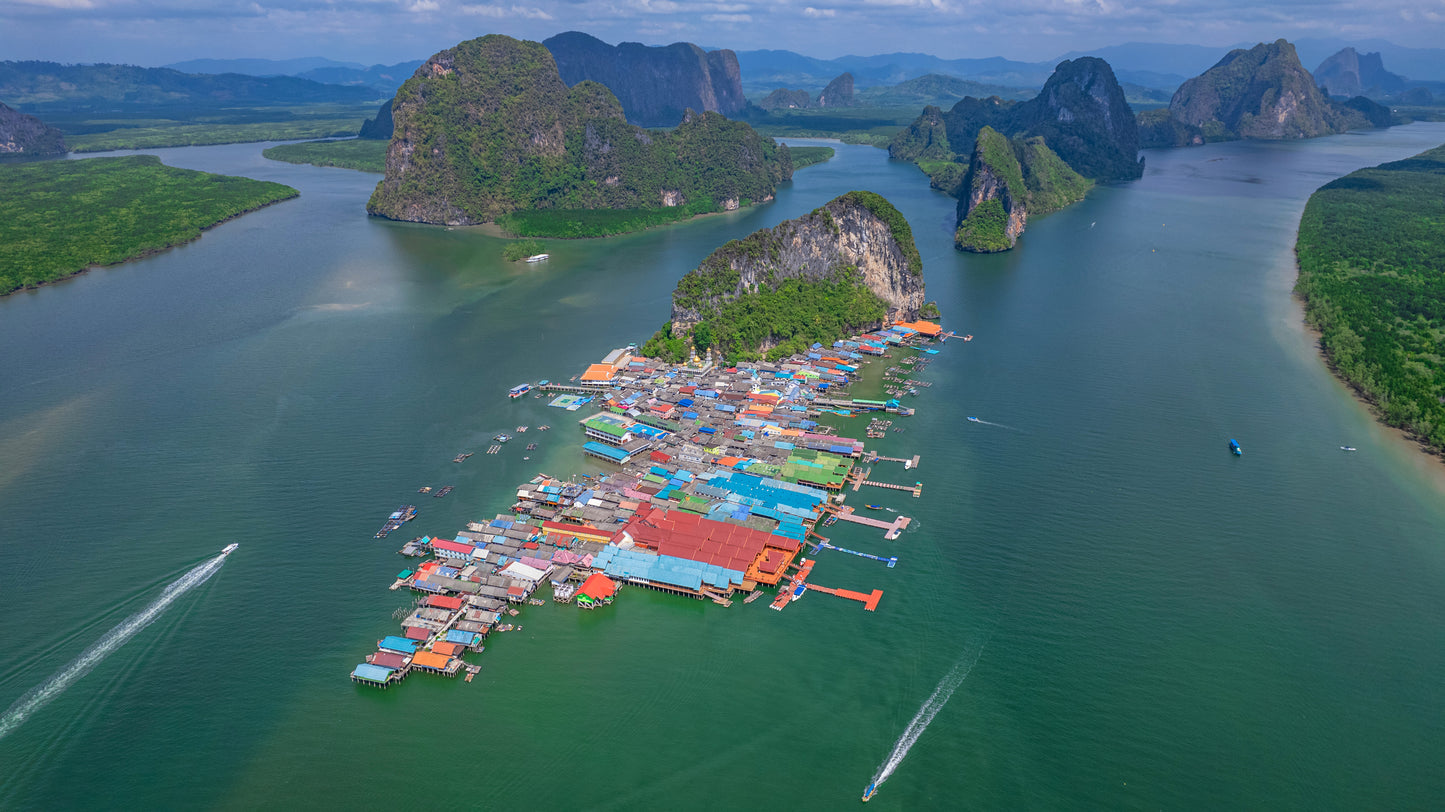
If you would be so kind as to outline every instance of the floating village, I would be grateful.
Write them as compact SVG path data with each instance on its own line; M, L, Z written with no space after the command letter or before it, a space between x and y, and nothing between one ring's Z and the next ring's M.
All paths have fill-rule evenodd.
M812 590L876 609L884 593L878 588L849 589L811 581L817 554L852 554L894 567L899 559L836 547L820 531L841 521L868 526L892 542L910 525L910 518L880 504L847 505L847 496L866 488L920 497L924 484L875 481L872 470L885 462L913 472L921 459L882 457L818 419L827 414L868 419L867 438L879 438L903 429L892 424L914 412L901 401L929 384L914 378L953 335L930 321L903 323L778 361L721 366L708 357L671 365L619 348L567 383L522 384L509 391L510 397L550 397L549 406L580 413L581 452L606 464L605 472L562 479L540 474L517 487L512 512L467 525L450 537L420 535L399 551L416 562L396 574L390 589L416 593L415 604L398 610L399 633L384 637L350 675L358 684L386 688L417 672L472 680L489 635L518 630L525 606L545 605L544 589L554 602L591 610L609 605L624 587L646 588L727 606L770 596L771 609L782 610ZM846 394L865 363L891 363L883 377L887 400L854 399ZM379 538L417 517L417 507L407 504L387 517ZM487 452L494 455L513 436L500 433Z

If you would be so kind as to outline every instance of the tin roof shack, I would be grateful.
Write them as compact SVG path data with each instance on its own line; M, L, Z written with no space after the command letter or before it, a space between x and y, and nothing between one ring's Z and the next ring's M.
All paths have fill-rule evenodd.
M590 575L577 590L575 599L578 606L585 609L592 609L598 606L611 603L617 589L616 583L599 571Z

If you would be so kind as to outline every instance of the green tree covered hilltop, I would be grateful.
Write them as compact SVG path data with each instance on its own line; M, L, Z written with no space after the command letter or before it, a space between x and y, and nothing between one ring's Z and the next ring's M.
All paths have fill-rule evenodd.
M1295 291L1304 299L1307 322L1321 332L1320 346L1332 368L1374 407L1382 422L1405 431L1438 453L1445 452L1445 226L1445 148L1445 144L1412 158L1363 169L1324 185L1310 197L1302 217L1296 249L1300 272Z
M612 209L655 210L692 206L695 213L732 209L772 199L778 184L792 177L789 149L759 136L750 126L713 113L690 113L673 131L648 131L628 123L615 96L601 84L584 80L570 89L562 82L552 56L543 45L490 34L436 54L399 90L392 107L394 133L387 152L386 173L367 206L370 213L394 219L458 225L490 222L514 212Z
M828 342L881 326L886 321L915 320L924 305L923 266L908 223L892 204L873 192L854 190L805 215L723 245L682 278L673 294L672 319L642 347L643 354L675 361L684 360L690 350L718 349L731 362L765 357L775 359L802 351L815 342Z
M154 155L24 164L0 167L0 259L0 294L53 281L95 266L114 264L194 240L201 231L233 217L300 194L286 185L165 166Z

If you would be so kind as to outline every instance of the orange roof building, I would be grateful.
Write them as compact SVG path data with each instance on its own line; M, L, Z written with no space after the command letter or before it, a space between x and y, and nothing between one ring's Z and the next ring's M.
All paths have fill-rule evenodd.
M617 584L599 571L589 576L578 590L576 594L576 600L579 607L591 609L611 602L616 592Z

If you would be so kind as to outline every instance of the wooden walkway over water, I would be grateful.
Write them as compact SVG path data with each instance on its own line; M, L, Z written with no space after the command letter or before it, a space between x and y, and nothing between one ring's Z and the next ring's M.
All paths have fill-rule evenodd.
M806 589L833 595L843 598L863 602L866 611L875 611L883 593L881 589L874 589L871 594L861 593L847 590L824 587L810 583L802 584Z
M898 515L893 521L889 522L858 515L847 508L835 514L839 520L881 529L885 530L885 539L891 540L896 539L903 529L907 527L911 521L909 517Z

